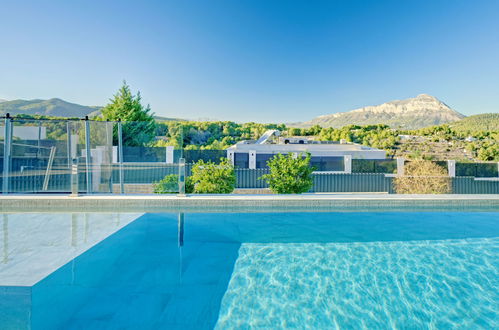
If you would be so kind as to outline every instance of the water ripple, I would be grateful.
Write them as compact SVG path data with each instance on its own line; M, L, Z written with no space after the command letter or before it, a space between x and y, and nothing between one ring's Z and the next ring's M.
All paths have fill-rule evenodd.
M276 243L264 244L260 243L242 244L232 277L223 299L216 328L368 328L483 328L487 329L498 328L499 282L499 238L453 240L355 243Z

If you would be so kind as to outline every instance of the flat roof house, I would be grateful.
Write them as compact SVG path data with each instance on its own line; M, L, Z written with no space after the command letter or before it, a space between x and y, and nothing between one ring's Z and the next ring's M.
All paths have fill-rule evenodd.
M351 159L386 159L386 151L344 141L337 142L327 141L315 141L310 137L288 137L290 138L279 137L279 130L269 130L257 140L252 140L242 141L228 148L227 149L227 156L236 167L253 169L260 168L266 168L266 162L276 154L287 154L291 152L296 154L308 152L311 154L311 164L317 168L317 171L340 172L351 172Z

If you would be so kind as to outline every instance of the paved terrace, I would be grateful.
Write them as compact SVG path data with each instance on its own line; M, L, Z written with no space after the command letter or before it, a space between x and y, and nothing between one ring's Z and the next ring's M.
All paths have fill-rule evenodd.
M410 211L490 211L499 212L499 194L481 195L408 195L386 194L312 194L290 195L198 195L177 196L173 194L155 195L87 195L72 197L65 195L10 195L0 196L0 212L129 212L263 212L310 211Z

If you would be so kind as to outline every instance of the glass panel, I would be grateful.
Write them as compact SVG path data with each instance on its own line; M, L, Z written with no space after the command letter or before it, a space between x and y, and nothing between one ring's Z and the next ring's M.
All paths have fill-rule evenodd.
M84 121L68 121L67 124L68 138L67 142L69 146L69 158L73 161L78 165L78 191L81 193L86 193L87 189L86 172L87 174L86 164L85 141L85 130Z
M67 134L67 121L27 120L19 120L17 119L12 121L12 140L11 165L9 191L13 193L34 193L38 192L65 193L70 191L70 179Z
M156 147L152 146L156 140L157 129L146 122L129 122L127 123L122 123L123 131L123 150L124 192L140 194L145 193L153 193L157 185L157 192L166 193L174 193L178 192L178 160L181 155L181 150L174 150L173 160L167 159L167 147ZM112 178L113 182L119 183L119 172L117 167L114 172Z
M166 162L166 147L156 147L134 146L124 146L123 148L124 162Z
M390 159L352 159L352 173L382 173L389 174L396 173L397 167L396 160Z
M344 171L344 158L342 157L312 157L311 160L311 166L315 167L315 171Z
M272 154L256 154L256 168L268 168L267 163L267 161L274 157L276 155ZM246 155L248 155L247 153Z
M443 168L447 171L448 171L448 162L446 161L434 161L435 164Z
M202 160L206 162L211 161L216 163L220 163L220 158L227 158L227 150L184 150L183 153L186 163L191 164L196 162Z
M378 173L393 174L397 172L397 163L396 159L383 159L379 160L374 160L375 168L375 172L373 173Z
M456 176L463 176L486 177L495 177L499 176L498 171L498 163L470 163L456 162Z
M248 168L249 166L249 157L248 153L235 153L234 156L234 163L235 167L242 168ZM258 160L258 156L260 155L257 155L257 162Z
M89 137L90 143L90 169L92 189L90 190L94 193L112 193L113 189L112 172L113 148L113 133L114 123L108 122L88 121L89 127L88 127L90 135ZM83 157L87 158L87 151L85 148ZM85 135L87 131L85 127ZM88 140L85 136L86 141Z
M163 193L174 193L178 192L178 164L170 164L162 163L147 162L143 163L124 163L124 185L125 193L147 193L153 193L155 185L159 185L158 189ZM113 179L117 181L119 179L116 171Z

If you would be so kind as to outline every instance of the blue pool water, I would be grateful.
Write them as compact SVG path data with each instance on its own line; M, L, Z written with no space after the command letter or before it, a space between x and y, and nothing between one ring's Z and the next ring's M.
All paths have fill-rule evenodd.
M149 329L318 328L438 328L491 329L499 326L499 213L493 212L386 212L382 213L346 212L342 213L233 213L145 214L131 221L34 284L26 291L24 287L2 286L2 270L8 270L9 256L5 260L5 267L0 270L0 328L65 329L115 329L132 328ZM15 253L16 246L8 246L7 253Z

